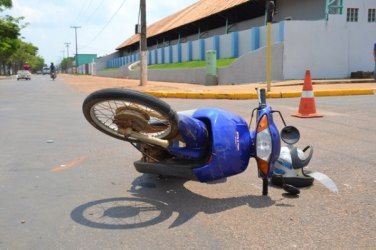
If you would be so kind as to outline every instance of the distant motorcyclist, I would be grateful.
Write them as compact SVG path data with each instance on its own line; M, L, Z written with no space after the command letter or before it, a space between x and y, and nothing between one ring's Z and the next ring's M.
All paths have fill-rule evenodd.
M56 72L56 68L53 62L51 62L50 67L50 74L55 73Z
M50 77L54 80L56 77L56 69L55 65L51 62L50 67Z

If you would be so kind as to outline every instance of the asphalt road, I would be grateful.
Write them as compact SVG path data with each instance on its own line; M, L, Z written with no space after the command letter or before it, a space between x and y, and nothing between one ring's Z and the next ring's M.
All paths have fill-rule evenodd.
M376 249L376 170L375 166L376 150L376 135L375 96L316 97L316 109L324 118L302 119L289 116L298 110L299 98L269 100L273 107L282 111L288 124L297 126L301 132L301 148L309 144L314 146L315 152L309 168L326 174L334 180L339 190L338 194L333 193L316 181L312 187L301 190L300 198L288 198L281 189L271 187L268 198L261 196L261 181L257 178L255 162L251 160L248 169L242 174L229 178L223 183L207 184L171 178L159 180L153 176L140 174L133 167L133 162L139 158L138 152L131 146L98 132L86 122L81 112L81 105L86 94L76 92L58 78L52 82L48 76L33 76L32 81L0 80L0 249L303 249ZM235 112L248 120L252 108L256 106L256 100L197 100L165 99L177 110L182 110L203 107L219 107Z

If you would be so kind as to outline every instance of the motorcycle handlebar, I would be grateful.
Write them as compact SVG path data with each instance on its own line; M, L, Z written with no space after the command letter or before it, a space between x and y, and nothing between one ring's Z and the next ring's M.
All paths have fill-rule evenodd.
M265 89L257 89L258 98L259 102L259 107L261 107L261 108L265 106L266 104L266 93Z

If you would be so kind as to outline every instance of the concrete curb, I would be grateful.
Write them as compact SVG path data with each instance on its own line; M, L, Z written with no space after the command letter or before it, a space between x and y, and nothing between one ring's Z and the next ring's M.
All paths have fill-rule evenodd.
M245 99L257 99L257 93L214 93L192 92L175 92L153 91L145 91L145 93L158 97L163 98L169 98L192 99L232 99L236 100ZM360 90L352 89L344 89L342 90L320 90L314 91L314 96L320 97L327 96L336 96L359 95L374 95L374 89L358 89ZM301 91L287 91L285 92L268 92L267 95L268 98L288 98L301 97Z

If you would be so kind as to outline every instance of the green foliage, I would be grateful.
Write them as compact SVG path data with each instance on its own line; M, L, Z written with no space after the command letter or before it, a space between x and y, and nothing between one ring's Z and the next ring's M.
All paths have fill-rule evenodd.
M30 65L32 69L36 70L42 68L44 64L44 59L38 56L38 48L32 44L24 42L21 37L20 31L29 24L27 23L23 23L24 17L14 17L7 15L4 16L0 16L0 73L7 73L10 68L13 68L13 72L14 71L21 68L26 63ZM12 0L0 0L0 13L6 8L12 8Z
M12 0L0 0L0 11L3 11L5 7L6 8L11 8L12 6Z
M65 72L70 68L73 67L74 59L73 57L68 57L70 58L64 58L60 64L60 67L64 73Z
M0 67L1 65L4 72L5 70L5 66L3 66L10 63L10 61L9 60L13 53L17 50L20 43L19 37L20 37L20 29L19 23L21 19L19 18L14 18L10 16L6 16L4 17L0 17Z
M18 68L16 69L22 68L22 66L26 63L30 65L32 69L40 69L42 66L43 68L44 60L37 55L38 49L37 47L30 43L28 43L18 40L18 44L19 44L17 48L12 54L9 59L9 61L13 67Z
M28 63L30 64L33 71L34 72L43 68L45 63L43 58L39 56L34 56L31 58L30 59Z
M24 18L16 18L6 15L8 16L2 17L0 19L0 39L6 37L14 39L18 38L18 37L20 34L20 29L22 29L19 26L20 21Z

